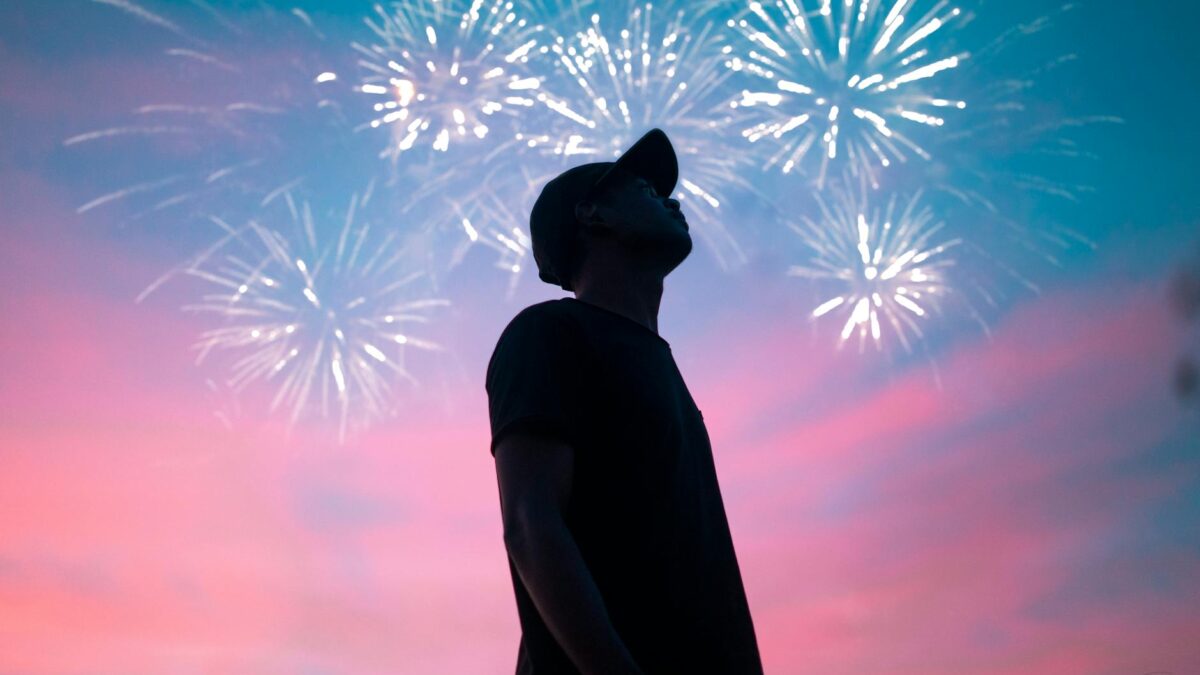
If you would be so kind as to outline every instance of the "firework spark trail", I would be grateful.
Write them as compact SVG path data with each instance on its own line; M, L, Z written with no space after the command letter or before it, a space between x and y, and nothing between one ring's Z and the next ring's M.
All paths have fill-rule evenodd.
M518 162L494 161L480 167L449 167L414 186L413 198L405 201L399 213L405 219L418 219L428 225L421 230L430 251L430 268L433 275L456 268L462 262L469 251L476 248L488 249L494 254L493 267L508 276L506 295L511 300L524 271L531 265L532 242L528 230L529 214L542 186L560 172L561 168L535 155Z
M720 57L713 24L693 11L660 9L654 3L634 0L603 5L611 14L593 14L587 24L574 34L557 36L550 48L560 72L537 97L553 113L546 132L525 134L526 143L556 157L612 161L648 129L659 125L670 134L681 162L681 179L674 196L688 209L718 263L728 270L746 261L739 242L722 222L720 207L731 191L751 189L743 174L748 165L743 155L727 146L721 120L724 111L714 96L729 75L718 67Z
M908 352L912 352L913 340L925 337L921 324L932 314L940 312L942 300L955 292L945 274L956 263L951 253L963 241L944 237L945 224L936 218L931 208L921 205L921 193L902 200L893 195L884 209L870 209L864 196L854 197L849 192L835 191L839 198L830 205L820 194L816 196L820 212L819 220L804 217L801 223L789 223L813 254L808 262L790 267L787 275L805 278L836 287L835 293L812 311L813 319L837 313L846 316L839 339L839 346L858 333L861 350L869 338L877 348L882 348L885 327L890 329Z
M468 246L478 244L492 249L498 254L494 266L510 276L505 297L512 298L521 273L527 264L532 252L532 242L525 225L527 218L514 212L509 195L500 195L493 188L479 192L463 206L456 206L456 215L466 235L463 246L456 253L456 258L460 258Z
M156 14L129 0L91 0L96 3L110 6L127 13L141 20L169 31L180 37L191 40L195 39L185 32L175 23L160 15Z
M202 333L197 365L214 349L237 353L227 384L237 393L254 381L272 381L278 384L270 406L271 412L284 405L289 411L289 428L309 414L328 418L335 407L340 442L352 428L360 428L388 413L395 376L417 383L404 364L407 348L438 350L441 346L411 333L404 325L429 323L428 310L450 304L445 300L423 296L419 289L424 270L413 268L411 252L399 243L397 230L382 231L356 222L356 212L370 197L352 199L339 228L331 232L306 203L297 204L290 192L282 197L290 218L287 228L275 228L250 221L243 229L226 227L229 235L183 270L219 289L185 310L218 314L227 325Z
M797 169L814 172L816 185L823 188L830 168L837 164L877 186L878 172L913 155L928 159L928 152L909 133L943 127L945 111L966 108L966 102L937 96L929 91L968 57L966 52L950 53L945 33L952 30L963 12L945 0L778 0L762 3L751 0L739 16L726 21L733 38L725 47L726 67L744 77L745 90L728 105L743 118L742 135L751 143L771 146L763 167L789 173Z
M77 134L64 140L64 146L103 149L129 138L171 149L162 156L173 164L155 176L112 188L76 209L81 213L120 201L131 205L130 221L149 217L181 226L214 213L248 216L276 196L295 187L322 164L313 158L327 159L333 148L342 148L351 126L341 117L343 91L330 70L296 63L288 55L277 59L245 56L235 49L216 47L235 35L236 44L254 52L270 50L265 35L289 45L304 43L306 58L316 61L325 58L307 42L316 32L302 12L281 13L269 11L258 18L263 25L239 26L205 3L195 3L211 21L194 27L198 31L215 31L220 39L202 40L185 33L178 23L125 0L92 0L114 8L188 41L190 46L165 49L164 63L191 86L167 94L161 89L150 89L148 96L161 97L134 108L130 122ZM251 28L260 28L252 41L243 37ZM335 133L343 125L347 134Z
M363 126L372 128L389 127L393 136L379 156L394 160L423 143L433 150L446 152L452 144L484 141L500 121L508 125L498 131L506 138L490 140L504 146L514 145L517 115L535 105L534 93L541 87L541 78L524 66L538 49L543 27L517 14L508 0L418 0L392 4L388 10L376 4L377 21L365 20L380 42L364 45L356 42L351 45L362 57L358 63L367 73L357 90L375 99L372 119Z
M584 25L592 13L602 6L602 0L521 0L515 4L527 16L532 17L544 26L555 26L559 27Z
M1087 148L1083 134L1094 133L1103 125L1120 124L1122 119L1107 115L1068 115L1036 101L1055 100L1055 83L1067 75L1061 71L1079 62L1075 53L1058 53L1053 28L1078 6L1067 2L1031 19L989 31L981 15L972 24L976 31L992 37L981 40L954 79L954 95L971 100L971 106L955 115L954 123L928 140L932 161L920 164L919 170L891 174L894 189L928 188L940 211L974 223L970 239L972 246L1008 253L987 256L989 266L1031 292L1040 291L1023 259L1031 257L1039 264L1059 265L1061 253L1075 248L1094 249L1096 245L1079 229L1046 217L1036 224L1028 221L1022 204L1043 197L1077 203L1092 189L1079 178L1084 161L1097 159Z
M1099 124L1119 124L1124 121L1115 116L1105 115L1040 119L1032 115L1028 105L1042 80L1079 59L1074 53L1061 54L1018 74L1004 74L1015 51L1033 49L1029 39L1053 27L1058 19L1077 7L1069 2L1050 13L1010 27L975 52L960 81L972 84L974 105L961 117L955 129L938 137L938 155L953 156L955 166L966 170L970 179L967 186L958 189L945 180L946 168L933 178L939 189L955 194L961 201L979 206L995 214L1000 209L984 187L1000 179L1011 181L1014 187L1076 202L1080 194L1089 191L1088 187L1033 173L1004 173L998 167L984 168L980 162L999 155L1025 152L1043 158L1096 159L1095 155L1085 150L1068 135L1070 131Z

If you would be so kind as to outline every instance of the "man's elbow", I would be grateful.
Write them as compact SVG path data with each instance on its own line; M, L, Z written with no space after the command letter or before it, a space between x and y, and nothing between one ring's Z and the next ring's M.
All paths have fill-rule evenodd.
M515 555L527 552L550 539L565 532L565 525L560 513L551 506L528 507L513 509L513 513L505 518L503 526L503 537L505 545L509 552Z

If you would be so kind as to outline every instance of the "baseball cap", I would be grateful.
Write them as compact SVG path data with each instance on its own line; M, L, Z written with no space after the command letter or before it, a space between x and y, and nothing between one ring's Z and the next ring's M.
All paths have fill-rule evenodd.
M648 181L661 196L673 194L678 178L678 166L676 154L666 134L660 129L655 128L646 133L614 161L589 163L569 169L548 182L543 188L531 211L530 226L534 257L541 281L561 286L564 290L571 291L569 279L576 253L575 244L578 222L575 215L575 205L589 197L619 169Z

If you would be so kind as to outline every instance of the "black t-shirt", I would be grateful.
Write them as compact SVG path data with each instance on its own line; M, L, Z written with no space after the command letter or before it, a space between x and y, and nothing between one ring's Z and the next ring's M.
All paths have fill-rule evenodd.
M750 675L762 673L760 655L718 483L709 438L700 412L688 391L665 339L628 317L571 297L537 303L521 311L504 330L492 356L487 373L493 456L498 440L515 429L555 435L569 442L575 450L574 478L565 520L598 587L616 631L647 675L681 674ZM510 557L509 563L522 631L516 675L561 675L578 673L541 618Z

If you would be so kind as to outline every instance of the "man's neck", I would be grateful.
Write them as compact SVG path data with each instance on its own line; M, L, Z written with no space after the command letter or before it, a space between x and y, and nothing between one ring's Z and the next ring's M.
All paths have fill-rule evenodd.
M627 317L658 333L657 320L663 289L663 277L651 274L640 274L627 270L617 270L613 268L593 269L576 283L575 295L578 300L592 304Z

